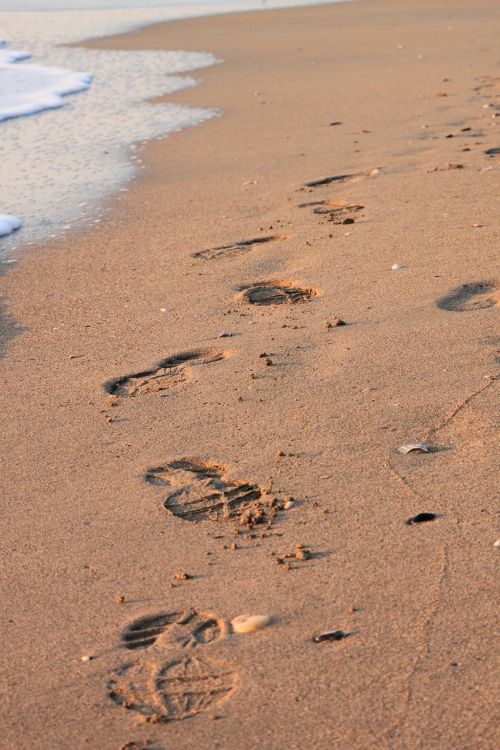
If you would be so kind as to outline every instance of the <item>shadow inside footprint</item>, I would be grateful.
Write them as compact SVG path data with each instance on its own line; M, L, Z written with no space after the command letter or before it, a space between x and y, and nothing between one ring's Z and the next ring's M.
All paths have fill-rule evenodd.
M121 639L123 646L129 650L146 649L157 642L162 648L175 646L186 648L206 644L220 639L226 632L225 624L218 616L211 613L200 613L194 610L163 613L142 617L129 624L122 632Z
M464 284L458 287L448 294L440 298L436 304L441 309L458 312L479 310L489 308L495 306L498 300L498 286L496 282L492 281L480 281L482 282L468 283Z
M170 625L182 619L184 613L174 612L142 617L134 621L127 626L122 633L121 639L125 648L132 650L133 649L145 648L154 644L157 639L165 630Z
M198 350L179 354L165 358L148 370L111 379L104 384L104 388L107 393L121 397L133 397L149 393L153 393L166 390L177 384L184 382L186 378L184 370L186 365L191 366L219 361L225 357L224 352L215 350Z
M268 235L270 236L259 237L248 240L244 240L238 241L232 244L206 249L192 253L193 258L209 260L227 256L243 254L251 250L253 246L284 239L284 237L279 235Z
M346 174L340 175L331 176L311 181L304 183L304 187L317 187L331 184L332 183L339 183L344 182L352 178L360 176L358 174Z
M290 304L307 301L317 294L314 289L308 288L300 288L288 283L276 280L269 280L247 285L240 286L241 298L250 304L260 305L264 306L282 304Z

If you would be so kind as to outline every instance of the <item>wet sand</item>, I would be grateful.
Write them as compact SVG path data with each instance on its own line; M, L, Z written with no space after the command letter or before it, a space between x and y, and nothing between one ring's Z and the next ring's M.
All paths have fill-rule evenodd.
M112 220L99 228L31 251L0 279L7 339L1 346L2 476L2 747L80 750L231 748L362 750L494 750L496 679L493 648L495 455L493 451L498 358L497 219L499 157L484 152L500 145L500 78L497 40L500 9L494 0L361 1L356 3L175 22L94 43L95 47L210 50L226 61L200 73L201 85L165 100L221 109L222 117L148 145L142 153L147 168L128 194L113 203ZM253 633L235 633L229 621L244 613L270 615L272 623ZM432 450L398 453L399 445L424 442ZM313 641L323 631L343 631L334 640ZM426 523L405 523L423 512L436 515ZM344 176L311 188L307 183Z

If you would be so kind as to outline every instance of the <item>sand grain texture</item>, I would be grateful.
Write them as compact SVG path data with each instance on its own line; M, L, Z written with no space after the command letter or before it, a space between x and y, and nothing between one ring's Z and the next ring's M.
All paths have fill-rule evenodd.
M497 289L487 289L491 304L473 304L481 295L456 296L461 284L494 283L498 246L499 160L484 153L499 143L495 104L500 104L498 37L500 9L496 0L363 0L350 4L226 16L165 24L90 44L118 48L208 50L226 61L201 73L202 83L167 100L219 108L223 116L145 147L145 171L130 192L110 206L110 221L98 229L30 251L0 279L4 307L1 348L2 604L2 747L44 750L143 748L270 750L494 750L496 680L492 648L494 585L495 413L498 397ZM167 510L183 502L228 505L230 493L247 486L266 500L265 512L245 523L204 512L190 521ZM240 291L273 279L312 292L295 304L247 304ZM256 633L236 635L226 623L244 612L270 614L272 624ZM312 205L361 206L347 226L330 221ZM273 557L299 544L313 551L305 562L277 566ZM153 466L168 483L172 465L185 471L167 488L143 480ZM441 446L441 451L400 455L396 447L419 441ZM315 643L313 637L330 630L353 634L346 638ZM432 523L404 524L422 511L438 515ZM128 649L121 638L139 628L139 648ZM352 179L305 187L333 175L357 175ZM115 394L103 385L128 374ZM280 239L246 246L242 241L260 236ZM214 248L208 259L192 254Z

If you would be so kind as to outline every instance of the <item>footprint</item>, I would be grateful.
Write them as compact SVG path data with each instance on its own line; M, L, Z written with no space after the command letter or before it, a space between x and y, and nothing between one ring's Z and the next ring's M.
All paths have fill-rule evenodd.
M121 640L124 647L129 650L145 649L157 643L160 648L173 647L189 648L219 640L225 635L227 629L223 620L213 613L200 613L194 610L188 610L183 612L177 612L161 613L140 618L129 624L121 634Z
M205 520L224 520L237 517L242 521L248 516L256 522L267 519L268 511L264 510L271 500L263 502L264 490L255 484L231 481L227 477L227 468L217 463L186 459L171 462L163 466L150 469L144 473L144 480L156 486L172 488L172 492L168 494L163 503L165 509L174 515L188 521Z
M232 244L206 249L193 253L191 257L210 260L222 257L243 254L251 250L254 245L258 245L279 240L284 240L285 236L275 235L271 235L247 240L238 241Z
M326 215L328 221L331 221L336 224L354 223L354 215L365 208L362 204L349 204L348 201L328 199L320 201L312 201L299 204L298 208L313 207L313 213L320 215Z
M186 654L186 649L211 644L221 639L227 631L224 621L213 613L199 613L192 609L182 612L160 613L139 618L128 625L121 634L122 645L127 649L145 649L137 660L125 662L113 671L107 684L108 695L116 704L139 713L151 722L164 722L188 718L208 708L228 695L235 685L235 675L230 669L208 659Z
M498 304L498 284L494 281L480 281L482 282L467 283L460 286L438 300L436 304L441 309L458 312L479 310L489 308Z
M320 202L322 203L312 210L316 214L323 215L327 214L339 219L340 221L346 217L359 212L364 209L364 206L360 204L347 204L330 200Z
M154 393L166 390L186 380L186 366L192 366L219 361L225 357L225 352L218 350L198 350L179 354L165 358L148 370L111 379L104 384L105 391L112 395L123 397L133 397L149 393Z
M205 711L228 696L234 690L237 676L225 666L207 659L194 656L172 659L160 664L147 660L126 663L115 671L108 682L108 696L118 705L141 714L151 722L164 722L186 719Z
M485 75L477 78L480 82L477 86L472 89L474 91L479 92L486 88L496 88L500 87L500 77L496 76Z
M268 306L267 305L287 304L308 301L318 293L310 288L302 288L294 286L292 282L277 280L268 280L246 285L239 286L240 298L251 304Z

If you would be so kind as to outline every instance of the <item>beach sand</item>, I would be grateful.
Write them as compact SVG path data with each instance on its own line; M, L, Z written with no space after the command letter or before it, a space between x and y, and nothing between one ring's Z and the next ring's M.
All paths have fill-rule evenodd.
M496 529L493 520L496 460L493 452L496 357L499 157L484 152L500 146L499 6L496 0L363 0L351 4L240 14L170 23L89 44L116 48L205 50L225 61L199 74L202 84L164 100L220 109L222 116L152 143L142 151L146 169L99 228L29 251L0 280L4 309L0 391L2 484L2 748L129 750L151 749L494 750L496 678L492 642ZM272 622L254 633L233 633L229 621L241 613L269 615ZM398 453L399 445L429 443L432 452ZM315 643L316 635L333 629L349 636ZM344 174L352 177L311 188L304 184ZM404 523L423 511L437 516L429 523Z

